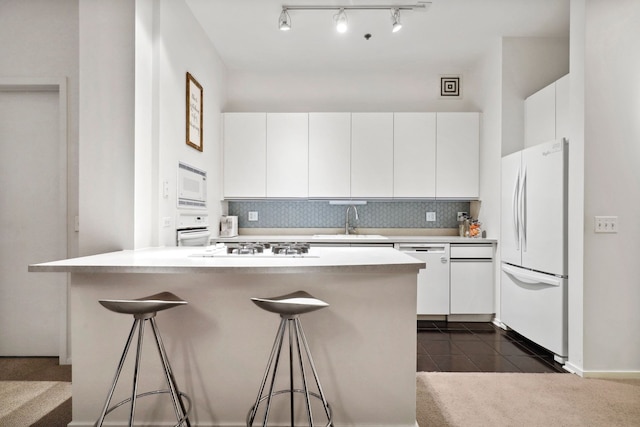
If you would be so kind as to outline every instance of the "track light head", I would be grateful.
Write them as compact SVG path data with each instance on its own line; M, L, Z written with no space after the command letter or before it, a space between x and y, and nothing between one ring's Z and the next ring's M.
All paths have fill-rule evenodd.
M348 29L347 16L344 10L344 9L341 8L338 14L335 15L336 24L336 28L337 32L341 33L345 33Z
M397 32L402 28L402 24L400 20L400 13L399 9L395 8L396 9L391 9L392 27L392 32Z
M289 31L291 28L290 16L289 15L286 8L283 8L279 18L279 29L282 31Z

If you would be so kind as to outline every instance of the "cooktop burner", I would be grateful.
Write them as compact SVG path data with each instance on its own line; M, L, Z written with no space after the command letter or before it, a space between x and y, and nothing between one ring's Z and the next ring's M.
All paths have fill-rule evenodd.
M267 243L239 243L235 244L227 244L227 254L234 254L243 255L250 254L250 255L263 253L265 248L268 249L271 245Z
M291 242L283 243L247 242L239 242L237 243L229 243L215 247L211 247L201 253L190 255L201 257L255 257L264 258L271 257L275 258L282 257L308 257L315 258L318 256L309 255L310 247L308 243Z
M283 254L284 255L301 254L305 254L309 252L309 243L279 243L272 246L272 252L277 255Z

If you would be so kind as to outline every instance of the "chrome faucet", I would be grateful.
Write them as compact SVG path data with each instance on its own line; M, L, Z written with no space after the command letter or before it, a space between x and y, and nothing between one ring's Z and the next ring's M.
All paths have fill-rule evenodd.
M352 208L353 208L355 215L355 220L357 221L359 220L358 213L357 209L355 205L351 205L347 208L346 212L345 229L345 233L346 235L350 234L350 230L355 230L355 227L349 227L349 213L351 209Z

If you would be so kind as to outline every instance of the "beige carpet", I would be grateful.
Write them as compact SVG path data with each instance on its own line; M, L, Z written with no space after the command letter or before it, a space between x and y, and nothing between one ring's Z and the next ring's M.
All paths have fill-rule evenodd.
M71 397L71 383L67 382L45 381L0 381L0 426L13 427L30 426L63 403Z
M417 420L420 427L467 426L608 426L640 426L640 380L617 380L585 379L569 374L476 373L458 373L422 372L417 374Z

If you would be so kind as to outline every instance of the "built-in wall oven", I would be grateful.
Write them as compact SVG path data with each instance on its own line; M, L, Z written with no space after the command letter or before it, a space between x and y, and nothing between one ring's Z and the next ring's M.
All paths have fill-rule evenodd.
M208 215L195 213L180 213L178 219L178 225L176 231L176 242L178 246L208 246L210 242L211 233L208 228Z

